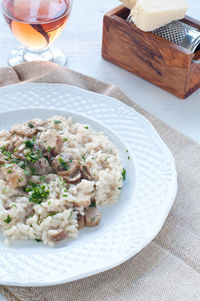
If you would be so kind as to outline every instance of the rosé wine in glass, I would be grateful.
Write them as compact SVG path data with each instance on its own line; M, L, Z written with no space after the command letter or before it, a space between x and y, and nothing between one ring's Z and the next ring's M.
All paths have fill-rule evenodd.
M61 64L65 64L67 58L58 50L54 52L49 47L62 32L68 20L71 10L72 0L2 0L2 9L5 19L14 35L26 48L21 48L14 51L9 61L10 65L14 65L23 61L33 61L37 60L54 61Z

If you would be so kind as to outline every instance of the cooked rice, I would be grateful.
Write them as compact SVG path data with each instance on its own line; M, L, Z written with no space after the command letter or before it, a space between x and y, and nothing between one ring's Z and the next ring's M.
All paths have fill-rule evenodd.
M89 199L89 206L95 201L97 206L115 203L118 199L123 183L122 173L123 169L120 162L120 156L117 149L102 132L97 132L86 124L72 123L72 118L66 119L60 116L55 116L45 121L39 119L35 119L24 124L15 126L9 131L0 131L0 141L1 155L7 162L1 162L0 171L0 228L3 232L6 238L5 243L9 244L10 240L27 239L42 241L45 245L54 246L54 241L63 239L66 237L76 238L78 234L78 216L84 216L86 209L81 205L80 200L83 194L85 199ZM24 175L27 179L21 177L18 181L26 183L19 187L12 187L9 176L13 174L13 158L19 157L26 158L30 151L24 142L29 140L33 141L34 145L41 145L41 141L46 142L43 138L50 133L55 133L60 136L62 140L62 144L58 154L63 153L73 153L74 159L80 163L89 173L92 179L82 178L78 183L67 183L64 178L58 175L54 171L41 176L34 171L28 174ZM47 196L38 203L30 201L30 197L33 191L26 192L24 188L31 184L33 188L42 186L49 191ZM23 131L30 130L37 128L36 134L29 137L23 137ZM64 168L66 163L61 160ZM53 155L51 160L55 160ZM16 147L13 151L13 145ZM16 164L22 161L18 160ZM53 151L49 148L49 152ZM22 162L18 165L22 166Z

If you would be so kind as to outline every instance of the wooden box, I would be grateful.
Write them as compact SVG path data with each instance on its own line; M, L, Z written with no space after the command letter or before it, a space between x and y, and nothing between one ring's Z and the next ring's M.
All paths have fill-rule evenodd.
M119 6L108 13L104 16L103 29L103 37L102 56L107 60L131 72L181 98L186 98L200 87L200 50L195 53L173 43L150 32L144 32L140 30L133 24L126 21L130 11L123 6ZM200 30L200 22L189 17L187 17L182 21L193 26Z

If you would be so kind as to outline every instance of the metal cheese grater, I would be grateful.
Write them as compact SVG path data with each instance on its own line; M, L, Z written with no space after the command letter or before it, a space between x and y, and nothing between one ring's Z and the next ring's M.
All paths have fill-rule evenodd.
M134 16L130 16L127 21L123 19L126 15L126 19L131 12L123 6L119 6L105 14L103 24L103 32L102 55L105 59L154 84L180 98L184 99L200 88L200 32L199 21L187 16L182 20L172 22L165 26L152 32L144 32L129 22L134 23Z
M153 33L176 44L185 48L193 52L199 48L200 50L200 31L196 28L180 21L173 21L167 25L153 31ZM132 23L134 23L130 14L127 20Z

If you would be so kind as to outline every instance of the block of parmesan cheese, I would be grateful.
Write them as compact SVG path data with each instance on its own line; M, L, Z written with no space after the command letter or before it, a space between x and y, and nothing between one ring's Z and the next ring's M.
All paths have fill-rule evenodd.
M181 19L185 16L187 9L187 5L186 0L138 0L135 6L131 11L132 19L135 25L140 29L144 31L152 31L161 27L175 20Z
M136 4L138 0L120 0L125 6L131 10Z

